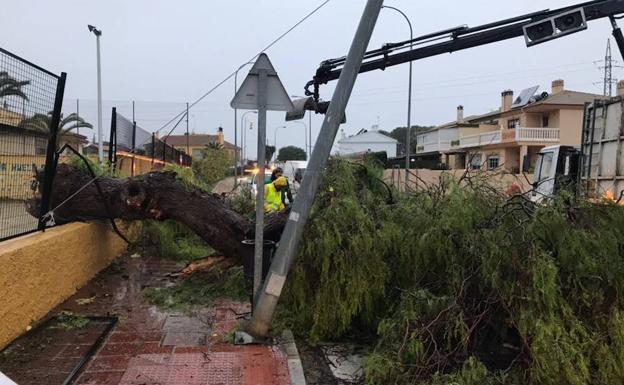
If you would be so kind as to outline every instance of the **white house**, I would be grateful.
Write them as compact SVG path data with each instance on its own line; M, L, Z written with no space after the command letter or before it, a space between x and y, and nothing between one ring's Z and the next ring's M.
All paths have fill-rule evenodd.
M338 153L341 155L346 155L367 152L386 152L388 158L396 157L398 140L383 134L375 130L367 130L363 129L356 134L348 137L346 137L343 130L342 137L338 142Z

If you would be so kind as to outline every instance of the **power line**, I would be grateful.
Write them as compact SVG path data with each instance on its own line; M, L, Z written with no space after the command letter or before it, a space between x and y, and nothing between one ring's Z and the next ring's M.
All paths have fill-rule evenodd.
M269 49L301 24L331 1L332 0L326 0L323 2L313 10L305 16L261 50L244 63L248 63L253 61L262 53ZM188 106L188 110L193 107L217 89L235 75L237 71L234 71L224 79L215 86L208 91L195 101ZM185 114L187 110L185 109L175 116L164 125L155 132L157 133L177 119L181 116Z

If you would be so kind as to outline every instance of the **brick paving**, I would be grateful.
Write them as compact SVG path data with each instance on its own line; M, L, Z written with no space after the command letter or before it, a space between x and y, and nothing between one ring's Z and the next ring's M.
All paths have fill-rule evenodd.
M249 311L249 304L240 303L224 300L217 301L213 308L196 312L192 315L162 311L144 301L142 291L147 287L161 287L169 284L166 273L179 270L180 266L170 262L143 257L136 259L126 258L107 269L52 312L64 310L87 315L115 315L119 317L118 323L98 351L91 359L75 383L77 385L164 385L185 384L194 385L213 384L217 385L236 384L247 385L290 384L286 356L278 346L258 345L234 346L224 342L223 337L235 327L238 321L236 315ZM76 305L76 299L94 297L95 301L86 305ZM75 346L76 354L81 346Z

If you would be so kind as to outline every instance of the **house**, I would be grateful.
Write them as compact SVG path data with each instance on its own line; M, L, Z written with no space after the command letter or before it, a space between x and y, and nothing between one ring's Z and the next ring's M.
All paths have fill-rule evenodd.
M0 108L0 155L45 156L47 150L48 134L44 132L22 128L20 126L25 117L22 114L11 111L6 108ZM83 147L87 142L87 137L73 133L67 133L58 139L59 148L68 143L81 152Z
M202 157L202 150L211 144L219 144L229 155L233 162L235 155L235 151L240 154L240 148L224 140L223 128L219 127L216 135L203 134L177 135L171 135L163 137L161 140L181 151L187 153L196 159Z
M545 146L560 144L580 146L584 108L584 104L605 96L575 91L565 90L563 80L555 80L552 84L551 93L542 92L535 95L538 87L525 90L518 98L514 99L514 92L510 90L503 91L501 95L501 107L490 113L463 118L463 107L458 107L458 118L453 122L440 126L420 135L418 139L417 154L437 156L451 168L465 168L494 170L501 168L511 172L520 172L524 155L528 155L531 161L535 161L535 155Z
M368 152L386 152L388 158L396 157L398 140L397 140L382 133L377 130L370 130L362 129L357 134L347 137L342 131L342 137L338 142L338 153L341 155L347 155Z

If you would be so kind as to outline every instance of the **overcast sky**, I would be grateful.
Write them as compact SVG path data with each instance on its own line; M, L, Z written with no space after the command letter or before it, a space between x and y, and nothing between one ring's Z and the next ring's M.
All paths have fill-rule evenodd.
M110 126L110 108L116 105L121 113L131 118L131 101L136 100L136 123L150 131L155 131L184 108L186 102L193 102L319 4L322 0L209 0L131 0L22 0L4 2L0 16L0 46L57 73L68 72L64 106L66 113L75 111L76 99L80 99L81 115L96 125L96 74L95 37L88 32L86 24L94 24L103 31L102 44L104 119L105 134ZM500 106L500 91L509 88L517 92L534 84L549 92L552 79L563 78L568 89L602 93L602 74L595 62L603 59L610 27L608 19L591 22L587 31L527 49L522 38L414 62L414 81L413 124L434 125L454 120L458 104L465 105L466 114L485 113ZM365 0L333 0L267 52L288 92L300 95L322 60L345 55L364 7ZM415 36L463 24L473 26L544 9L572 5L574 1L548 0L503 1L497 0L438 0L434 1L386 0L386 4L401 8L412 20ZM380 128L389 130L406 122L408 65L360 75L347 111L348 124L341 126L348 135L379 122ZM229 81L190 111L190 128L197 133L215 133L218 126L223 126L227 140L234 142L233 111L229 106L233 93L233 81ZM369 48L378 48L384 43L403 40L409 36L408 26L399 14L383 9ZM284 113L270 113L267 132L272 144L274 127L287 126L279 129L278 147L293 144L304 147L303 125L284 122ZM255 129L248 136L248 154L255 155ZM334 83L321 88L322 97L330 99ZM313 118L313 136L317 135L322 119L320 115ZM182 123L174 133L183 133L186 127ZM617 68L614 76L622 76L622 70ZM241 71L239 79L243 79L247 71ZM613 56L622 60L616 49Z

